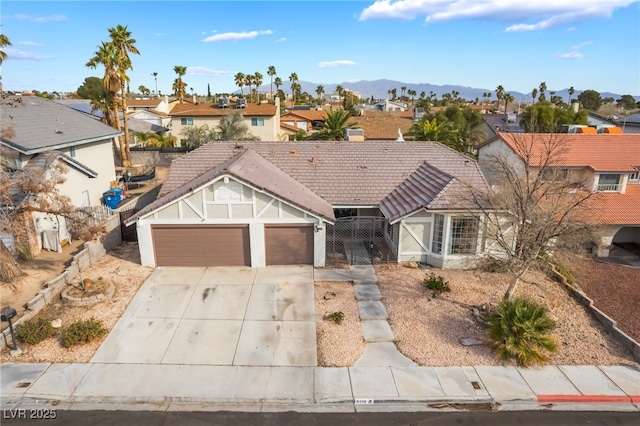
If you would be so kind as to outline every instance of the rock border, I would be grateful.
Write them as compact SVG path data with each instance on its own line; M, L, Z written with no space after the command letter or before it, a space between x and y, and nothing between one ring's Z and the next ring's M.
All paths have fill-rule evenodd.
M68 295L68 290L70 290L71 284L61 292L61 297L64 302L69 304L73 306L87 306L95 304L112 298L114 294L115 290L114 282L110 279L108 290L104 293L99 293L91 296L85 297L75 297Z

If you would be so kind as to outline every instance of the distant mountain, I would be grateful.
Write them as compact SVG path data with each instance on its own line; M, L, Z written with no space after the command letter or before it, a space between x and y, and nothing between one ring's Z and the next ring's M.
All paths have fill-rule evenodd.
M358 92L362 98L369 98L373 96L376 100L389 97L388 91L395 88L397 92L397 96L401 96L401 87L417 91L416 99L424 91L427 97L433 91L439 99L444 93L459 92L459 97L469 100L482 99L483 93L491 92L491 99L496 101L495 89L478 88L456 85L434 85L426 83L407 83L399 81L384 79L379 80L335 83L316 83L305 81L299 81L302 91L316 97L316 89L318 85L323 85L325 95L334 93L338 85L346 89ZM506 90L515 98L515 101L531 102L531 93L524 93ZM556 91L555 95L562 96L566 103L569 99L568 88ZM599 92L602 98L611 97L618 99L622 95L609 92ZM286 80L281 87L285 93L290 93L290 85ZM270 85L266 84L260 87L260 91L269 91ZM576 90L571 99L575 99L583 90ZM546 93L547 99L551 97L549 88ZM637 101L640 98L636 96Z

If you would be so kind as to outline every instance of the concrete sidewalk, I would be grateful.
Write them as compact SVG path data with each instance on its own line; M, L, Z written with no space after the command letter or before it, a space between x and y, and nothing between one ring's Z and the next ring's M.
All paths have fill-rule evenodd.
M69 409L206 411L230 410L241 411L299 411L304 412L417 411L451 409L467 404L482 404L493 410L529 410L534 409L640 411L640 369L628 366L551 366L525 369L513 367L478 366L474 367L361 367L339 368L307 367L187 365L104 363L70 364L50 364L4 363L0 368L2 381L0 394L3 409L50 407Z

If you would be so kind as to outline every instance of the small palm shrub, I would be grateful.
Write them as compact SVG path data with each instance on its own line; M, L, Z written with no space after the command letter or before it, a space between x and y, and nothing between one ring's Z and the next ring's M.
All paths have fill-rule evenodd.
M53 332L53 328L49 320L42 318L27 320L16 326L15 332L18 338L25 343L33 345L37 344L50 337Z
M449 285L449 282L445 280L443 276L437 276L432 272L428 277L424 279L423 284L427 289L432 291L432 296L435 297L445 292L451 292L451 289Z
M62 329L60 333L60 341L65 348L84 343L88 343L107 334L108 331L101 320L91 318L87 320L79 320Z
M519 365L525 367L546 362L548 358L548 354L557 351L557 343L550 334L557 324L549 317L546 307L532 300L524 298L516 298L508 300L503 300L488 316L489 328L488 333L499 358L507 360L513 360Z

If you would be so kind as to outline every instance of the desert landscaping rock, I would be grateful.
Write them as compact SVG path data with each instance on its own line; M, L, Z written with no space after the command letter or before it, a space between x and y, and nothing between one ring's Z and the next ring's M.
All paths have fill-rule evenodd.
M62 324L62 320L60 319L56 319L51 321L51 324L54 329L58 329L61 328Z

